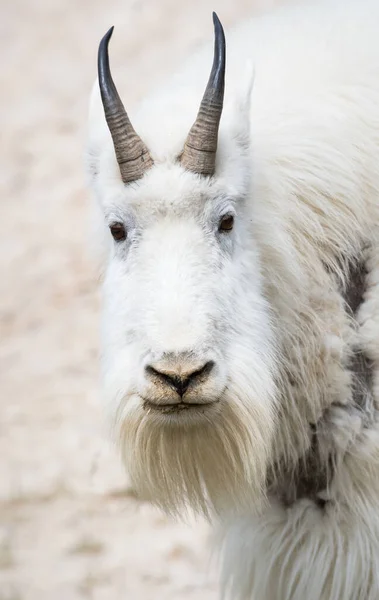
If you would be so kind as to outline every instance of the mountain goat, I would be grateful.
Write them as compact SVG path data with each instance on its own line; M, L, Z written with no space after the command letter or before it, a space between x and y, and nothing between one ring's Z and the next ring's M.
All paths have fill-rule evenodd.
M379 432L378 417L379 255L377 229L379 217L379 4L374 0L334 0L288 8L238 26L228 37L228 61L224 99L225 39L221 23L214 14L215 39L213 67L203 95L211 47L204 47L175 75L142 102L131 123L111 76L107 51L112 28L101 41L98 58L98 82L91 98L88 156L90 185L101 207L107 256L103 287L102 356L104 395L124 462L139 493L174 515L192 509L214 520L220 534L218 544L223 550L222 586L227 597L244 600L377 600L379 596ZM253 69L246 68L246 59L252 59Z

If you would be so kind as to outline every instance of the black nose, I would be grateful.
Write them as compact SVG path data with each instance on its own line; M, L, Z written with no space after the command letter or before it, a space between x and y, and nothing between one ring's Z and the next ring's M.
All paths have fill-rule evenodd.
M158 368L152 365L147 365L145 368L147 375L154 380L154 379L170 387L176 391L178 395L182 397L190 386L193 387L201 384L205 382L214 367L214 361L208 361L200 368L190 371L174 371L170 369Z

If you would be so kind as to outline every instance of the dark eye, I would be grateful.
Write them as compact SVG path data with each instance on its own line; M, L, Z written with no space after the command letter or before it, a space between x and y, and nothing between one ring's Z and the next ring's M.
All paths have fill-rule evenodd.
M221 218L219 225L219 231L230 231L233 229L234 221L234 217L231 215L225 215L225 216Z
M120 241L125 240L126 236L125 226L121 223L114 223L110 225L110 230L113 237L116 241Z

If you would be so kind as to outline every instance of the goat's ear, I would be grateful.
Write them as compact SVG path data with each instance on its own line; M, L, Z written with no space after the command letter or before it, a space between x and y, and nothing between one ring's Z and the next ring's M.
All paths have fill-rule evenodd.
M250 143L250 116L251 98L255 76L255 70L252 62L248 61L243 72L242 83L237 90L234 100L233 123L233 133L239 145L242 149L248 150Z

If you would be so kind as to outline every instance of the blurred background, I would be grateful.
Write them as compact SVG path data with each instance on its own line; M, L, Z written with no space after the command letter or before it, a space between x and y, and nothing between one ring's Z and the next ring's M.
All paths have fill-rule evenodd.
M213 600L217 599L217 574L208 565L207 526L203 523L176 524L136 498L108 439L98 391L98 273L91 255L90 199L86 190L83 163L88 96L96 74L96 54L99 40L112 23L118 27L112 43L112 64L115 70L123 65L130 81L129 94L124 100L128 109L200 44L212 36L211 10L216 10L226 27L247 15L267 11L284 0L85 0L1 0L0 29L0 140L1 150L0 173L0 340L0 600L157 600Z

